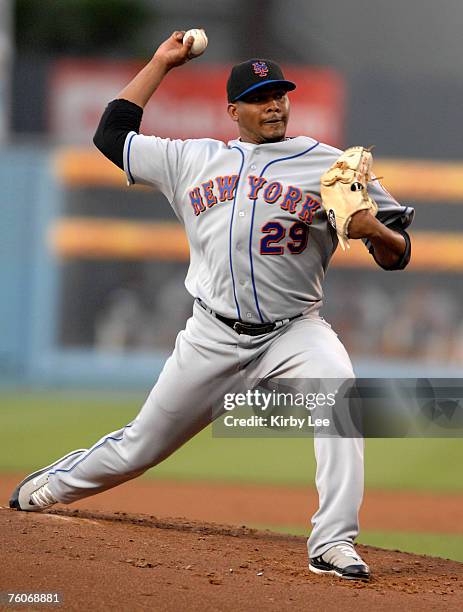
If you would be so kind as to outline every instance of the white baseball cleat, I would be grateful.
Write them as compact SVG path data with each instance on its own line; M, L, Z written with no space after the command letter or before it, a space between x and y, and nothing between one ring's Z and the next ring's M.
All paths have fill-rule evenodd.
M344 579L368 581L370 577L370 571L368 566L360 557L351 544L339 544L332 547L321 556L310 559L309 568L313 573L321 575L335 575Z
M12 494L9 504L10 508L25 511L40 511L48 508L57 503L49 488L48 484L49 474L52 469L60 463L75 456L80 455L88 449L79 449L69 453L47 466L30 474L22 481L18 485Z

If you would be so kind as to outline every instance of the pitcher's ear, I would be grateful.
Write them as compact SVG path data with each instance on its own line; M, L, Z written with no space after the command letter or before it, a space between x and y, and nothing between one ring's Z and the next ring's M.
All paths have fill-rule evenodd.
M227 111L231 119L236 122L238 121L238 114L237 105L234 103L229 103L227 109Z

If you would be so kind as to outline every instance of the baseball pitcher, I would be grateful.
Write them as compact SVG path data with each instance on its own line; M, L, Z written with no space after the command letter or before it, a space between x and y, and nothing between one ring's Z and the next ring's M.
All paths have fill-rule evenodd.
M273 61L257 58L234 66L227 82L228 116L236 125L238 138L227 143L208 138L182 141L138 134L143 110L167 73L191 60L194 39L177 30L159 47L150 61L107 107L93 140L105 156L125 171L129 184L148 184L163 193L187 232L191 257L185 284L194 301L193 312L142 409L134 421L102 438L88 450L79 449L26 477L11 495L10 507L31 512L45 509L56 503L68 504L130 480L158 464L218 416L226 393L235 388L242 379L259 380L282 377L298 379L355 378L348 353L329 324L319 315L324 275L339 242L347 248L350 240L362 239L377 264L387 270L402 270L410 259L410 240L405 230L413 218L413 209L398 204L372 176L370 151L358 146L343 152L306 136L286 137L290 107L289 93L296 87ZM334 574L346 579L368 580L371 571L353 547L359 530L358 515L363 493L363 439L314 437L319 502L308 544L310 569L317 574Z

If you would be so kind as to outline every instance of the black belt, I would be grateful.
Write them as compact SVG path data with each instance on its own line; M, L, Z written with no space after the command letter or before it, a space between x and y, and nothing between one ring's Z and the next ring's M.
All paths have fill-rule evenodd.
M301 313L292 317L273 322L256 324L243 322L239 320L236 320L225 317L215 312L206 305L200 298L196 298L196 300L200 306L210 314L225 324L239 334L244 334L252 336L256 336L269 333L280 327L303 315Z

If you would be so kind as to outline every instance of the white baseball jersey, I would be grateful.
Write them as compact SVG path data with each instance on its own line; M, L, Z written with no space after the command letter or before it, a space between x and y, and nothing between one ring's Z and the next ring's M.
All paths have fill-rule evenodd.
M214 311L229 318L255 323L273 321L320 309L323 297L322 284L325 272L338 243L336 234L329 224L321 204L320 177L334 162L342 151L305 136L301 136L279 142L256 145L236 140L225 143L211 139L188 140L184 141L141 135L132 132L127 137L124 150L124 165L129 184L140 183L151 185L160 190L167 198L186 231L190 247L191 261L185 284L190 294L201 299ZM405 210L376 182L369 184L369 192L379 207L379 218L384 221L388 216L392 218Z

